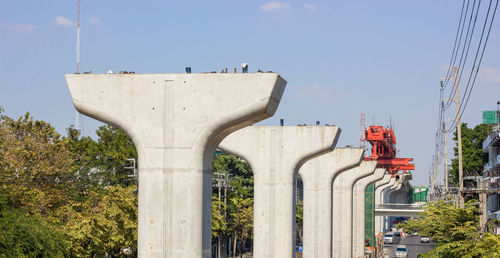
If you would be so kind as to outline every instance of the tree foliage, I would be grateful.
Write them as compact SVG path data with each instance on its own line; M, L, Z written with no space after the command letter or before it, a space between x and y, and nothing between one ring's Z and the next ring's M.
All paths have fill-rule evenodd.
M1 195L0 200L0 257L65 257L69 255L68 243L67 238L60 226L39 215L30 215L21 209L10 207L6 204L5 196Z
M462 123L461 128L462 142L463 170L470 172L482 172L484 164L488 161L488 157L486 153L483 153L482 147L482 143L488 135L489 131L488 125L484 124L480 124L472 128L468 128L467 123ZM458 158L452 159L451 174L451 181L457 185L458 185ZM458 140L457 131L455 131L453 140L455 140L456 144L454 150L455 157L458 157Z
M122 249L128 248L135 252L137 239L137 199L133 192L136 186L108 186L103 189L96 189L90 192L88 199L84 202L80 202L73 203L71 208L76 208L82 212L73 212L70 208L68 212L71 218L67 224L68 233L72 243L71 248L79 257L89 257L109 255L116 256L122 255Z
M16 120L9 118L0 111L0 198L0 254L9 257L57 257L70 256L81 257L108 256L115 257L135 254L137 242L137 197L135 193L136 187L133 180L126 175L133 172L124 168L128 158L137 158L134 145L125 133L115 128L107 126L100 127L97 132L98 140L87 137L81 137L80 132L70 127L67 131L68 135L62 138L48 122L35 120L29 113Z
M441 201L434 203L429 203L429 206L424 209L424 212L418 215L417 219L411 219L400 225L408 233L418 232L419 235L428 236L434 240L436 248L421 256L426 257L498 257L500 250L500 237L486 232L482 239L478 231L478 217L477 215L478 209L474 204L475 200L470 200L463 209L457 208L452 204Z
M0 121L0 173L1 191L9 193L7 200L12 207L22 207L30 212L44 215L65 204L63 198L59 198L67 193L67 188L57 183L57 180L71 176L70 171L72 160L67 141L60 136L51 125L43 121L36 121L28 113L16 121L2 114Z

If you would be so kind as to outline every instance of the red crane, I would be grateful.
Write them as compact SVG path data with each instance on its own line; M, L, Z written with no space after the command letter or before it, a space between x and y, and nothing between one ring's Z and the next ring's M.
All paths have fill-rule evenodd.
M396 138L392 129L393 128L385 128L382 126L371 126L367 129L365 129L365 138L372 146L371 152L371 156L365 158L365 160L377 160L377 167L381 168L385 168L388 172L394 175L399 171L404 171L405 173L410 170L415 170L415 164L411 164L408 162L413 161L413 158L396 158Z

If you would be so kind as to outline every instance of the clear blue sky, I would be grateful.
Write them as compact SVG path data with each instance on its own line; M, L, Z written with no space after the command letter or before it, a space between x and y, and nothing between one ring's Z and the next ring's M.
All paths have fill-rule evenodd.
M249 63L250 73L259 69L277 71L289 82L276 116L261 123L265 125L277 125L282 117L287 125L320 122L339 125L343 130L339 145L358 145L360 112L366 112L367 124L388 125L391 116L395 129L401 157L414 157L416 165L413 184L427 184L429 164L432 156L438 111L439 78L444 77L451 53L462 2L454 0L393 1L325 1L317 0L289 1L172 1L82 0L81 49L81 70L104 73L111 69L115 71L126 70L142 73L183 73L186 66L191 66L194 72L219 71L227 66L230 70L244 62ZM62 133L75 121L75 113L63 75L75 72L76 0L17 1L0 0L0 102L9 116L18 117L29 111L37 119L48 121ZM500 23L496 18L479 77L462 120L473 126L481 122L481 110L496 109L496 101L500 99ZM83 118L84 134L91 135L100 124L89 118ZM454 111L450 109L446 116L451 117Z

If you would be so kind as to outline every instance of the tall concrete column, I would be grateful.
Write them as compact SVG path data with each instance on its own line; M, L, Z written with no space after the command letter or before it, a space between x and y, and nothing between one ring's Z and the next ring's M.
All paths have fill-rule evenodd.
M384 194L385 204L392 204L393 202L393 200L391 200L391 196L394 191L396 191L401 188L402 182L402 178L398 179L393 186L388 188L385 192ZM389 229L390 221L390 216L384 216L383 222L383 228L388 229Z
M396 182L397 179L395 177L391 177L388 183L383 185L380 185L377 189L376 187L375 196L375 201L376 205L383 204L385 203L383 194L385 190L386 189L393 186ZM375 227L376 233L382 232L383 231L383 227L384 217L386 216L379 215L375 215Z
M380 168L376 168L374 174L368 176L360 179L354 184L353 193L353 224L352 235L353 257L364 257L365 237L365 215L366 217L365 209L366 199L365 195L367 186L370 184L380 180L384 177L386 169Z
M136 147L139 161L138 257L211 257L211 178L213 154L220 141L229 133L274 115L287 82L276 73L258 73L256 74L115 74L65 75L75 108L81 113L124 130L130 136Z
M299 171L303 184L304 195L303 212L303 257L332 257L332 194L332 183L339 174L354 167L359 166L363 156L363 149L359 148L336 148L333 152L322 155L307 162L303 165Z
M296 223L295 218L296 198L296 175L303 164L309 160L332 151L335 146L341 131L337 126L255 126L242 129L233 133L223 140L218 148L243 158L250 164L254 173L254 257L293 257L295 253L295 239Z
M377 162L375 161L362 161L360 166L351 169L339 175L333 183L333 240L332 253L334 257L352 257L352 226L353 186L358 180L374 173Z
M385 190L383 193L384 199L384 203L392 203L391 199L391 194L394 190L395 191L401 186L401 182L398 180L392 186L386 189Z
M391 174L385 174L382 180L379 181L375 183L375 195L374 193L375 203L376 205L381 203L380 196L380 191L382 190L377 190L381 187L386 185L389 184L390 180L391 180L392 176Z

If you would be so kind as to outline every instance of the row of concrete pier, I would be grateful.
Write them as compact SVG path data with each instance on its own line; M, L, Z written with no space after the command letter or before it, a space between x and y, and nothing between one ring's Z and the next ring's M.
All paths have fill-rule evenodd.
M75 108L81 113L124 130L132 139L138 151L139 191L138 253L140 257L211 257L211 180L213 152L218 148L249 161L254 173L254 257L293 257L295 253L295 205L296 177L300 174L304 187L304 208L303 257L363 257L365 248L365 188L374 182L376 187L375 197L379 204L384 202L383 192L388 188L398 192L404 185L404 176L398 179L376 167L376 161L364 161L363 148L335 148L342 131L336 126L251 126L275 114L287 82L276 73L224 74L79 74L65 75ZM375 230L383 230L383 215Z

